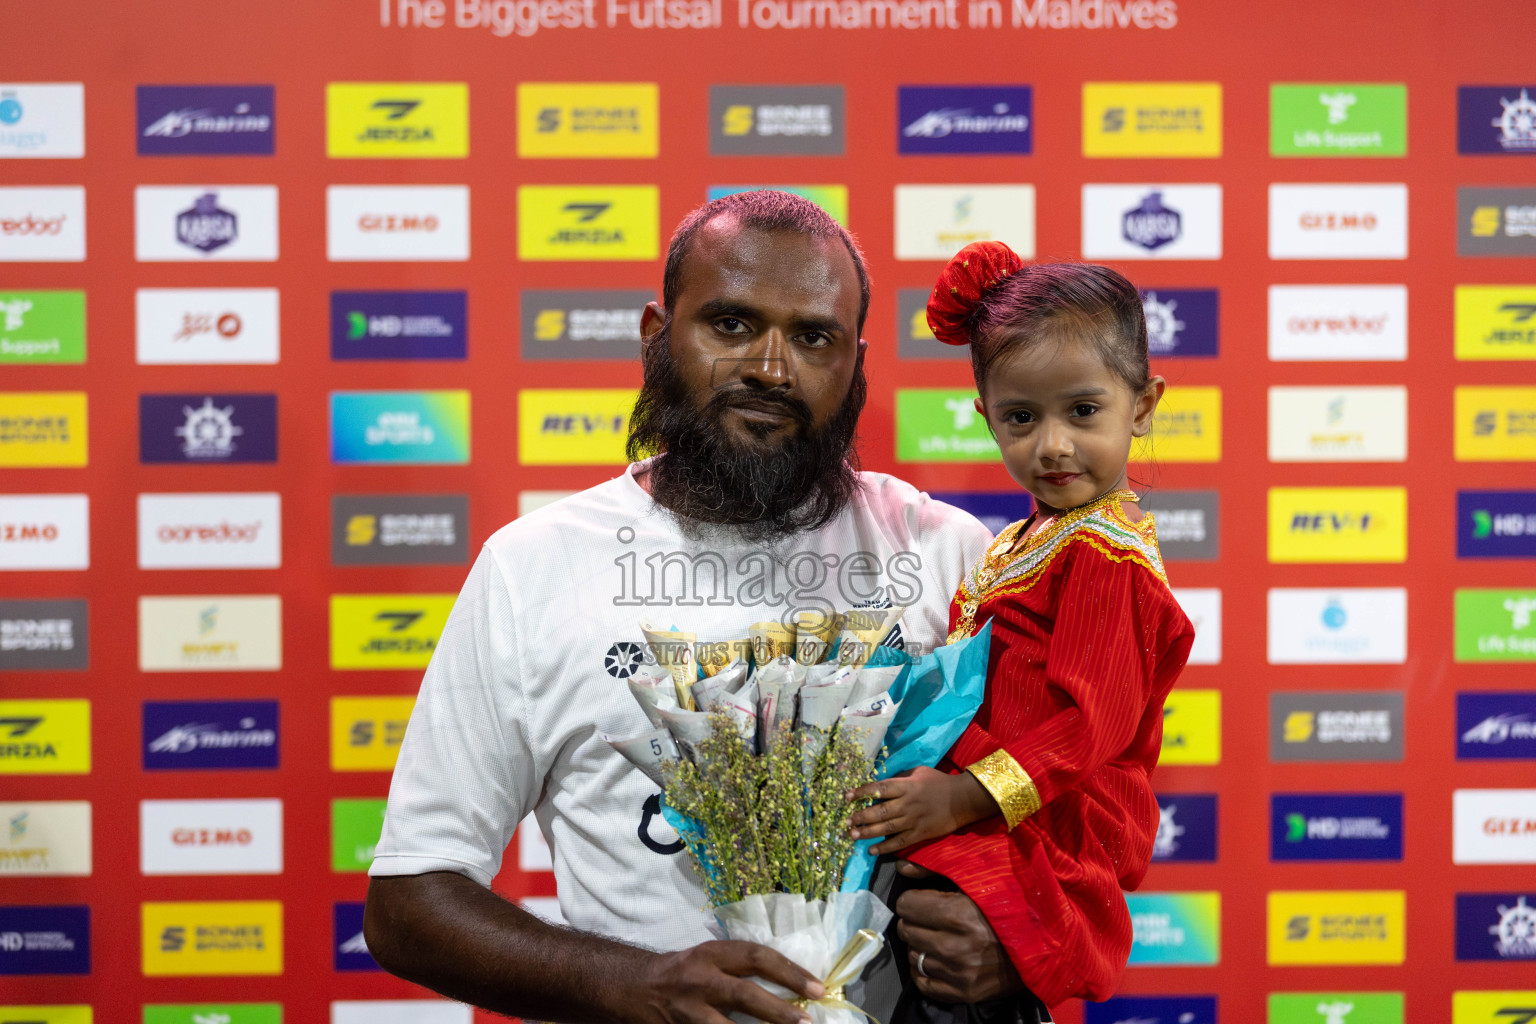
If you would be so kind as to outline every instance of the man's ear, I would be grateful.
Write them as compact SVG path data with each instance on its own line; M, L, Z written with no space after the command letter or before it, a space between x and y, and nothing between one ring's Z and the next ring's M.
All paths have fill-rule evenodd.
M667 314L664 308L659 302L652 301L647 303L643 311L640 326L640 330L643 345L648 346L654 336L667 322Z
M1147 387L1137 396L1133 410L1132 437L1144 437L1150 432L1155 411L1164 393L1166 386L1165 379L1160 376L1152 376L1149 381Z

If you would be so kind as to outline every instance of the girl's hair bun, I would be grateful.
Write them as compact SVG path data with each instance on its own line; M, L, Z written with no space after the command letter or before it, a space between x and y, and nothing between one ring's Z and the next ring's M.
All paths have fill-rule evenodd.
M1009 246L999 241L982 241L968 244L951 259L941 274L927 304L927 321L937 340L950 345L966 345L972 340L966 323L986 293L999 285L1023 268L1024 262Z

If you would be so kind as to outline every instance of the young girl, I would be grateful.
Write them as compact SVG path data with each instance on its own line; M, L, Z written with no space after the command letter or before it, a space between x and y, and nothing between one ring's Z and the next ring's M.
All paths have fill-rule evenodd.
M941 342L970 345L981 413L997 439L1008 474L1036 499L1036 514L1005 529L958 587L951 608L951 642L992 621L992 637L986 696L974 720L940 766L865 787L857 793L880 801L852 818L856 837L886 836L875 852L895 852L951 880L981 908L1029 990L1049 1005L1073 996L1101 1000L1112 994L1127 962L1133 931L1121 889L1136 889L1147 868L1160 814L1148 778L1158 759L1164 700L1187 659L1194 631L1169 590L1151 516L1141 513L1127 484L1126 465L1133 438L1147 435L1165 381L1150 375L1141 299L1128 280L1105 266L1065 264L1025 266L1005 244L970 244L949 262L928 304L928 321ZM913 955L910 970L922 976L924 964Z

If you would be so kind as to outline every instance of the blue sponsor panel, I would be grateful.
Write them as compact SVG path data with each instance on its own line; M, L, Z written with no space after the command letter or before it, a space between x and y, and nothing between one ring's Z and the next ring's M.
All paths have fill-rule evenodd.
M141 85L137 87L137 153L146 156L209 155L273 155L275 147L275 91L272 85L217 85L195 86Z
M369 952L363 934L364 902L338 902L333 905L333 935L334 967L337 972L376 971L381 970Z
M1507 86L1458 86L1458 152L1462 154L1483 154L1536 156L1536 85L1511 85Z
M1099 1003L1084 1002L1084 1024L1217 1024L1216 996L1210 995L1163 995L1159 996L1117 996Z
M1027 492L1019 490L1008 492L978 492L962 491L931 492L930 497L966 511L974 516L995 535L1013 522L1026 518L1034 512L1034 502Z
M1153 862L1214 862L1217 858L1217 797L1213 794L1178 793L1174 794L1158 794L1159 822L1152 852Z
M1536 491L1457 491L1457 558L1536 558Z
M330 320L332 360L465 360L467 353L467 293L463 291L336 291L331 293Z
M270 769L279 767L279 703L274 700L244 700L236 701L145 701L142 708L143 766L145 770L212 769Z
M1271 859L1275 861L1402 860L1403 800L1400 793L1377 794L1272 794L1271 799Z
M0 975L70 975L90 973L90 909L83 905L0 905Z
M1219 294L1215 289L1152 288L1141 291L1148 336L1148 351L1152 358L1190 357L1211 358L1219 354L1218 322Z
M139 401L139 446L141 463L171 463L209 465L229 463L269 463L277 461L277 397L273 394L238 393L234 394L205 393L143 394Z
M1458 760L1493 760L1536 759L1536 691L1458 693L1456 717L1457 742L1456 755Z
M1455 897L1456 924L1455 945L1457 960L1521 961L1536 962L1536 889L1527 892L1489 893L1458 893Z
M1027 155L1031 153L1033 140L1032 93L1030 86L901 86L898 91L899 121L898 151L904 155L944 154L998 154Z

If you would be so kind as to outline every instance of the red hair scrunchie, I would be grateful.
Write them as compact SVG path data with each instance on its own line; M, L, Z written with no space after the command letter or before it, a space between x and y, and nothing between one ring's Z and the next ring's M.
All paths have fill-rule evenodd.
M942 272L927 304L927 321L937 340L950 345L964 345L970 342L966 321L986 292L996 287L1023 268L1025 262L1008 246L1001 241L988 240L968 244L953 257Z

